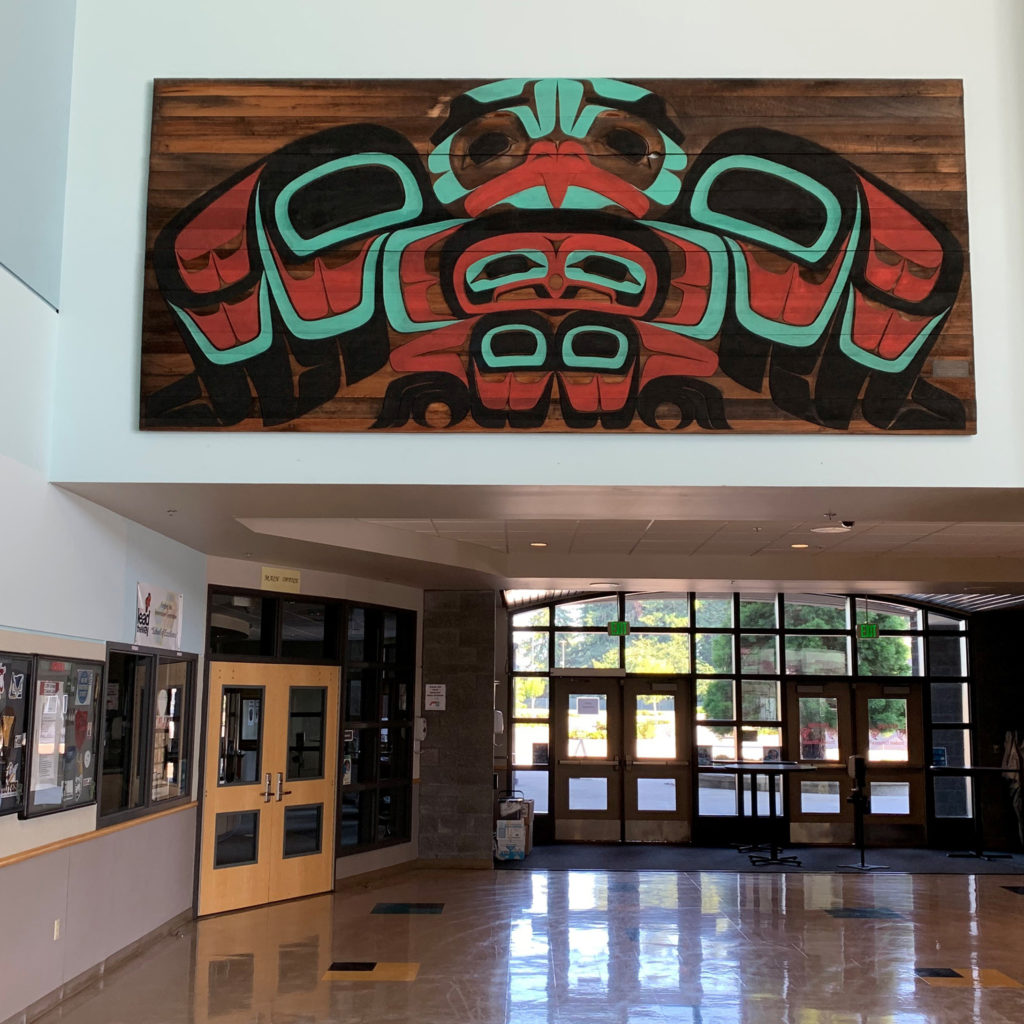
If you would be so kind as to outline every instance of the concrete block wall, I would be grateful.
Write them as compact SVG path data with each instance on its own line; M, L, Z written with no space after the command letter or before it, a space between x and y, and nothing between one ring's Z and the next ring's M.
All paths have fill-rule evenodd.
M447 705L444 711L424 710L428 731L420 746L419 856L421 860L469 861L492 861L493 756L494 607L496 596L492 591L428 591L424 595L422 684L445 684Z

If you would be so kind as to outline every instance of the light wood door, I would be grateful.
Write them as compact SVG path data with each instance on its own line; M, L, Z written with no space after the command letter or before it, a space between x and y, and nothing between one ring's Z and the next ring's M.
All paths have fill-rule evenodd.
M247 663L213 663L210 669L200 867L199 915L205 915L328 891L333 888L339 674L338 667Z

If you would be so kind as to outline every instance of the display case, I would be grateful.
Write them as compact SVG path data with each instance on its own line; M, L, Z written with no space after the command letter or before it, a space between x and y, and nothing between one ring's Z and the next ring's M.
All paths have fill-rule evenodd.
M61 811L94 803L96 799L97 714L102 681L102 663L36 657L32 690L31 727L28 732L27 788L22 814L27 817Z
M24 795L26 732L32 687L32 656L0 652L0 815L22 810Z

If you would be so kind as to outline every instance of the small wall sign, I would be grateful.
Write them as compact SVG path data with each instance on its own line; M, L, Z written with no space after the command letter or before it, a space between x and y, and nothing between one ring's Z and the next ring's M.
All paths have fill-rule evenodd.
M269 567L263 566L261 574L260 588L289 593L301 593L301 571L296 569Z
M424 709L430 711L444 711L446 708L446 684L425 684L425 692Z

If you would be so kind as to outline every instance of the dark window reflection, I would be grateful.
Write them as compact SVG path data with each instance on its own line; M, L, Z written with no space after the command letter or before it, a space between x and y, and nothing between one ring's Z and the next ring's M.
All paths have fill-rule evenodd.
M219 762L219 785L252 784L260 782L261 748L261 733L263 717L263 688L224 687L221 705L221 728Z
M219 868L257 863L258 857L258 827L259 811L237 813L220 813L216 815L214 867Z
M289 806L284 810L284 832L283 857L301 856L320 853L322 849L322 822L323 804Z

